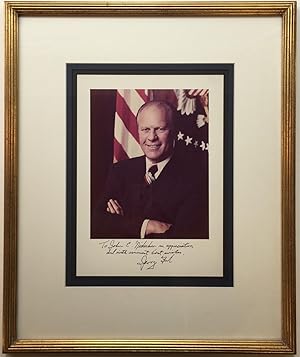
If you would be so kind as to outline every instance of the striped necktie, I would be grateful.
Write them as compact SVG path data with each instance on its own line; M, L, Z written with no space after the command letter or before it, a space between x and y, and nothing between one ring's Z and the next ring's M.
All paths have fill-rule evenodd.
M157 165L154 165L150 167L145 175L145 180L148 185L152 184L156 179L155 178L155 174L158 170L158 169Z

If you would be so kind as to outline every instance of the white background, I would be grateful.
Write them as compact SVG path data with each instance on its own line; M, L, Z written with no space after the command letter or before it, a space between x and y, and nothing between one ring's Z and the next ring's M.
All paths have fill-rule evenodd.
M51 295L53 296L46 296L46 303L47 309L51 310L52 306L61 302L56 301L56 300L55 296ZM252 110L255 116L259 115L263 117L263 113L259 112L255 106L251 105L252 103L249 106L249 110ZM233 317L234 319L234 309L230 310L230 309L226 312L227 314L226 318L229 319L226 321L232 320ZM56 331L57 331L59 335L59 326L61 322L60 320L56 319L54 319L53 323L55 323L58 328ZM85 293L86 295L86 291L80 289L79 293L82 299L86 298ZM263 332L259 330L261 328L260 323L261 322L257 319L258 324L258 328L257 331L258 337L262 335L259 334ZM31 315L31 319L34 320L38 321L40 317L38 315L32 314ZM148 292L148 299L150 296L150 302L151 300L151 294L155 293L153 289L149 289ZM50 283L53 278L50 273L49 271L47 274L47 278L48 278ZM299 208L299 193L297 190L297 208ZM183 53L181 57L177 55L178 61L180 62L184 57ZM299 169L297 169L297 173L296 182L298 181L299 183ZM136 290L135 289L131 289L130 294L132 296L134 295ZM249 256L249 261L245 261L245 266L247 263L247 265L251 264L251 260ZM250 81L249 85L251 89L251 90L255 91L255 88L250 85L252 84ZM45 57L46 58L41 58L41 60L45 60L47 63L47 54L46 52ZM216 307L215 313L217 314L220 313L219 309ZM1 190L1 199L3 203L3 190ZM160 304L167 303L167 301L161 300L160 299ZM151 62L152 61L154 57L149 56L149 62ZM297 143L297 153L299 153L299 143ZM246 237L245 240L243 240L242 244L247 244ZM1 29L1 39L3 39L3 32ZM258 55L257 57L253 59L259 61ZM264 287L263 282L260 288L263 289ZM49 138L50 140L54 139L57 140L57 137L53 138ZM152 307L155 307L155 303L152 302ZM187 325L183 326L188 329L188 323L187 321ZM137 58L136 58L137 63L141 59ZM299 267L298 269L298 276L300 276ZM61 316L61 320L63 320L65 316ZM74 62L78 60L77 58L74 58ZM242 329L238 330L243 334ZM1 136L1 140L3 140L3 136L2 134ZM3 176L1 176L1 181L3 181ZM25 283L30 284L30 280ZM254 141L254 145L256 144L257 146L257 142ZM0 15L3 16L3 10ZM3 91L3 85L0 90ZM3 130L3 124L0 129ZM244 192L241 186L241 192ZM3 107L1 107L1 111L3 111ZM299 133L299 125L298 127L298 135ZM299 220L298 219L297 224L298 225L299 224ZM239 99L235 97L236 101ZM1 170L1 175L3 172L3 170ZM3 220L3 218L1 215L1 220ZM3 116L1 114L1 120ZM47 131L47 128L45 128L45 131ZM59 134L63 135L63 132ZM234 144L238 145L238 142ZM253 252L254 255L257 252ZM114 302L118 304L118 301ZM181 312L177 312L178 315ZM209 332L213 333L213 330ZM2 148L3 146L3 141L2 142ZM244 319L242 322L245 323ZM53 88L54 90L58 88ZM62 218L62 223L63 221L63 216ZM3 184L0 186L3 187ZM102 292L105 294L105 291ZM106 332L109 334L109 331ZM188 332L187 330L184 332ZM124 53L123 51L120 52ZM59 260L61 257L60 255ZM242 34L239 35L242 36ZM155 56L155 54L152 55ZM45 85L47 85L46 82ZM55 207L52 208L55 209ZM192 289L189 290L192 291ZM27 312L30 313L30 311ZM160 333L160 331L157 332ZM3 57L3 52L2 55ZM63 72L62 75L64 74ZM299 108L298 111L299 113ZM1 159L2 161L2 156ZM2 166L3 168L3 163ZM58 255L60 254L59 252ZM85 289L88 290L90 289ZM89 336L92 337L94 336Z

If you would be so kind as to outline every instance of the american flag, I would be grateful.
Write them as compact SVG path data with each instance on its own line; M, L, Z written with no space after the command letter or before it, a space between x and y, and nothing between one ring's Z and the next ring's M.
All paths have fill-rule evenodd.
M144 155L140 147L138 137L138 131L136 117L138 110L143 104L149 100L148 94L148 90L130 89L124 89L122 90L118 89L116 99L115 127L114 130L114 162L142 155Z

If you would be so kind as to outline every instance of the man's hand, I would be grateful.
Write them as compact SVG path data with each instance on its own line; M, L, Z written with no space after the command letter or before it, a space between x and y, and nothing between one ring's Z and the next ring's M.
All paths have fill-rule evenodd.
M107 209L106 207L107 212L111 213L112 214L116 214L124 216L124 212L122 207L121 206L118 202L117 200L111 199L107 202Z
M158 234L165 233L171 226L171 224L164 222L163 222L156 220L149 220L149 222L148 222L145 234L146 236L150 234Z

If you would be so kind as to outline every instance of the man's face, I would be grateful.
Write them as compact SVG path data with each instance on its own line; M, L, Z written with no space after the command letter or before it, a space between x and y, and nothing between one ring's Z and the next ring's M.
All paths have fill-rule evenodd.
M172 123L168 120L166 110L162 108L154 106L151 106L146 108L139 114L138 119L138 125L139 137L140 145L146 157L153 163L157 163L165 159L170 156L173 150L173 132Z

